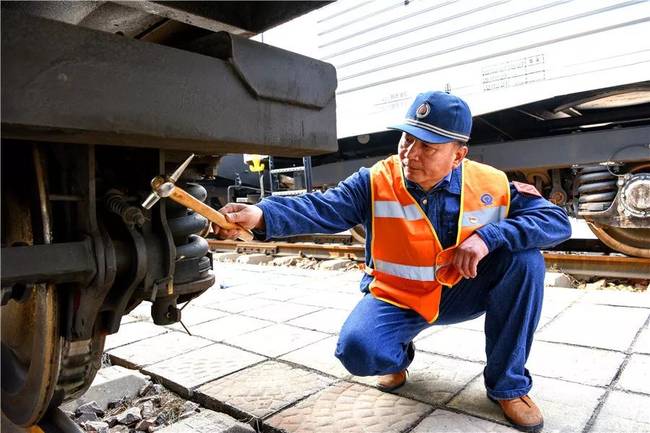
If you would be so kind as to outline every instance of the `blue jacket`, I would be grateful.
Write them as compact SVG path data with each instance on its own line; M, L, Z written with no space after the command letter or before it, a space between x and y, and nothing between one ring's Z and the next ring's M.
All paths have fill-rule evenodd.
M313 233L337 233L362 223L366 231L366 264L372 266L370 247L371 233L370 172L368 168L362 168L349 177L324 193L318 192L292 197L273 196L266 198L256 205L263 210L266 229L263 235L266 239ZM513 252L529 249L540 249L553 246L571 237L571 226L565 211L543 198L520 193L511 183L511 201L508 217L503 221L488 224L477 230L490 252L502 246ZM461 185L460 168L457 168L428 192L415 183L407 181L408 190L427 215L438 235L440 242L445 248L454 244L457 235ZM361 289L366 292L372 277L365 275L361 283Z

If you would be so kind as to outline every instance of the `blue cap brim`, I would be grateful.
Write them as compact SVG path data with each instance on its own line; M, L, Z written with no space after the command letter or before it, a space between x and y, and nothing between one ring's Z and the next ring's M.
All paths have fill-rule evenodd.
M412 125L406 124L400 124L402 125L389 126L388 129L399 130L409 134L415 137L424 142L434 144L439 144L451 142L457 140L441 135L432 132Z

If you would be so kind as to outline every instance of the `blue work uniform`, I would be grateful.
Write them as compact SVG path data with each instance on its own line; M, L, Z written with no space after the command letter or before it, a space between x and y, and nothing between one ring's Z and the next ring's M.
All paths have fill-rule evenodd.
M569 238L571 227L565 211L541 197L521 192L511 183L511 199L508 217L500 222L490 223L476 230L489 248L489 254L479 262L477 278L463 279L453 287L443 288L438 318L432 325L412 310L400 308L368 295L372 277L364 274L360 283L361 292L367 293L354 309L342 327L335 355L352 374L361 376L389 374L404 370L412 361L414 354L412 340L420 332L430 326L451 324L473 319L486 312L485 327L487 364L483 374L488 395L495 399L510 399L526 395L532 386L532 380L525 366L542 307L545 266L539 249L553 246ZM369 168L362 168L330 190L293 197L267 197L258 204L264 215L266 239L312 233L337 233L362 223L366 230L366 264L372 268L370 243L372 238L371 181ZM428 192L407 179L407 190L420 205L434 228L443 247L454 245L456 239L460 206L461 178L460 168L456 168Z

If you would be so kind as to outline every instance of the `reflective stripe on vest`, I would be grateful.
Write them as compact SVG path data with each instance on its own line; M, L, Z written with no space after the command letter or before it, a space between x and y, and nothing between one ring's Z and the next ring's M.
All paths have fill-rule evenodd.
M504 173L497 169L465 159L462 166L462 190L456 242L454 246L443 249L430 222L419 205L407 190L398 156L393 156L377 163L371 169L372 223L371 254L375 269L366 268L366 272L374 276L369 288L373 296L400 307L413 309L429 322L436 321L442 285L451 286L459 281L461 276L451 263L456 246L483 225L500 221L507 216L510 201L508 180Z
M435 280L434 266L416 266L404 265L378 260L374 260L375 269L378 271L395 276L406 279L418 281L431 281Z
M377 201L375 204L375 214L377 217L394 218L403 218L409 220L418 220L423 218L423 216L419 210L419 208L417 204L402 206L398 201Z
M461 225L465 227L472 226L482 226L491 223L497 222L505 218L508 208L507 206L499 206L475 211L464 212Z

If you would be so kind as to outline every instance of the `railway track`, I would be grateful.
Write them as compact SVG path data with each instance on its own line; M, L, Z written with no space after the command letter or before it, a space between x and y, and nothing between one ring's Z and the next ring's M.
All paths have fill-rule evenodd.
M587 276L597 276L615 278L650 279L650 259L596 253L574 252L543 251L547 269L572 275ZM222 252L230 251L245 254L259 253L276 256L287 256L296 255L324 260L338 258L344 258L363 263L365 256L364 246L357 244L346 245L339 243L293 242L245 242L209 239L209 243L211 250Z

